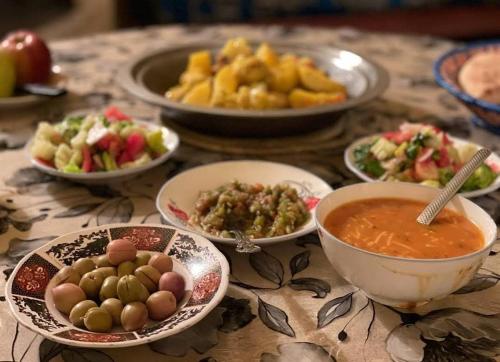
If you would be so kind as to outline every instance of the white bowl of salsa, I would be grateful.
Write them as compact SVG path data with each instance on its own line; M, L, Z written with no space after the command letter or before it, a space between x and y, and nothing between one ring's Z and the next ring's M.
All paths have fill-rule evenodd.
M421 209L439 193L439 189L403 182L376 182L355 184L338 189L323 198L316 208L315 218L323 248L330 262L341 276L355 286L360 288L372 299L383 304L404 308L411 308L433 300L443 298L467 284L481 266L496 239L497 227L491 217L480 207L462 196L455 196L429 228L416 223L416 217Z

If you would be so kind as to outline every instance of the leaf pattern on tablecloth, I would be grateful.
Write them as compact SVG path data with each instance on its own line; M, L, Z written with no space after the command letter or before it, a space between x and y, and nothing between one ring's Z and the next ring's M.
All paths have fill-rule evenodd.
M60 356L64 362L113 362L114 360L110 356L103 352L95 349L91 349L79 348L65 345L45 339L40 343L39 350L39 358L40 362L49 362L54 358Z
M295 279L291 279L286 285L295 290L305 290L314 292L315 294L312 298L325 298L328 293L330 292L331 288L329 284L325 281L320 279L314 278L299 278Z
M246 299L237 299L226 295L218 306L225 309L222 315L222 324L218 328L221 332L228 333L233 332L242 328L249 324L257 316L253 314L250 305L250 300Z
M500 356L500 314L486 315L458 308L448 308L434 311L422 316L418 316L414 323L402 324L391 331L386 342L386 349L395 362L427 361L432 362L462 361L479 362L495 362L495 357Z
M264 302L259 296L258 301L258 311L259 317L264 324L269 328L278 332L286 335L291 337L295 337L295 333L293 329L290 325L288 321L288 316L284 311L277 307L269 303Z
M477 273L470 282L458 290L453 293L456 294L465 294L479 291L487 289L493 287L499 283L500 279L500 275L493 274Z
M255 271L262 277L267 280L272 282L277 285L281 286L283 281L284 271L283 266L279 260L275 257L264 250L257 253L250 254L249 259L250 264Z
M352 304L352 299L353 291L347 294L340 297L335 298L324 304L318 312L317 317L317 328L322 328L326 326L336 319L342 317L350 311Z
M83 215L92 211L98 207L103 203L93 203L81 204L73 206L61 212L54 215L53 218L68 218Z
M223 324L223 317L224 309L220 307L215 307L207 316L190 328L185 331L170 337L164 338L150 343L149 346L153 351L169 356L180 357L184 356L192 349L201 354L206 352L218 343L217 329Z
M98 213L97 212L96 221L98 226L102 225L118 223L125 223L130 221L132 217L134 210L134 205L131 200L127 197L121 197L112 199L105 203Z
M33 250L38 248L42 246L49 241L57 237L55 236L49 236L45 237L31 239L26 239L14 238L9 241L9 247L8 251L4 254L0 254L0 265L14 265L22 259L26 255Z
M20 232L24 232L29 231L34 223L42 221L48 216L44 213L31 217L26 217L22 211L15 208L11 207L7 204L0 204L0 235L6 233L11 225Z
M335 362L336 360L331 353L332 349L329 347L330 353L322 346L308 342L294 342L290 343L281 344L277 346L278 354L270 353L262 353L260 360L260 362L287 362L294 361Z
M46 183L56 180L53 176L44 173L32 167L28 167L26 168L22 168L18 170L9 178L5 182L6 186L23 187L39 184Z
M309 258L311 254L310 250L306 250L296 255L290 260L289 265L292 276L293 276L308 267L309 263Z

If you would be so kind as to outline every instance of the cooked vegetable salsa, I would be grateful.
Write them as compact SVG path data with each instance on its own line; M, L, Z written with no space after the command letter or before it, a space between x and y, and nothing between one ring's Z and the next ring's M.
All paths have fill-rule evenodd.
M45 165L67 173L85 173L101 171L111 171L142 166L168 151L164 144L162 131L160 128L151 130L137 123L114 107L110 107L102 114L93 114L78 116L68 116L62 122L53 125L46 122L39 123L31 149L32 156Z
M223 185L213 190L202 192L195 204L195 211L190 218L190 223L199 226L210 234L223 237L233 237L230 230L240 230L244 232L251 238L273 237L292 233L309 219L310 215L306 205L294 188L286 184L278 184L274 186L265 186L259 183L251 185L234 181Z
M368 143L362 144L354 150L354 156L356 167L374 179L393 181L416 182L427 186L440 187L445 186L460 168L471 159L477 150L474 144L455 145L445 132L434 126L423 124L417 124L403 123L398 131L385 133ZM492 184L496 179L500 171L499 165L483 163L474 173L461 188L462 192L484 189Z

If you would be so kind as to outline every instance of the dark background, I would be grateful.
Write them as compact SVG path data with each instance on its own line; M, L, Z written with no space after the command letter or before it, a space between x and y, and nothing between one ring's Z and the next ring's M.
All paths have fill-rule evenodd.
M0 35L17 28L29 28L38 31L50 39L61 38L89 34L121 28L138 27L156 24L168 24L179 23L188 24L247 23L322 26L330 27L349 26L361 29L390 32L436 35L455 39L468 40L500 37L500 0L211 0L30 0L0 0Z

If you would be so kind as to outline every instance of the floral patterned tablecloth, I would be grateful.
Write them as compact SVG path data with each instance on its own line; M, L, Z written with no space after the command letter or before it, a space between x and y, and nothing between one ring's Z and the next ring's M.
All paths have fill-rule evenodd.
M216 27L157 27L51 43L54 59L68 77L67 86L71 93L67 97L22 110L0 110L0 267L2 271L0 283L0 360L5 361L158 361L383 361L500 361L500 255L496 246L475 278L466 286L448 297L411 311L391 309L367 299L363 293L340 278L330 266L315 235L311 234L289 242L268 247L260 254L238 255L230 247L221 247L231 264L231 284L223 302L200 323L179 335L135 348L96 350L74 348L45 340L19 324L11 315L4 297L3 286L16 263L27 253L55 237L81 228L118 222L161 223L153 203L160 185L173 175L196 165L227 159L244 158L263 158L292 164L308 169L336 187L359 181L343 166L342 153L346 145L356 137L393 128L405 120L434 122L457 136L466 138L500 151L500 138L470 125L469 113L433 81L432 62L438 55L454 46L452 42L426 37L411 37L358 32L351 29L338 30L270 27L220 26ZM65 112L85 108L102 108L109 104L117 105L132 116L158 122L158 110L132 97L115 83L116 72L124 62L142 52L164 46L206 39L223 39L240 35L255 39L283 39L348 48L370 57L384 66L391 74L391 85L383 98L347 113L332 130L328 130L296 139L275 141L278 149L259 152L270 142L219 140L180 130L183 143L173 159L151 172L124 183L102 186L88 186L72 184L41 173L29 165L23 146L40 120L57 121ZM475 200L500 223L500 191Z

